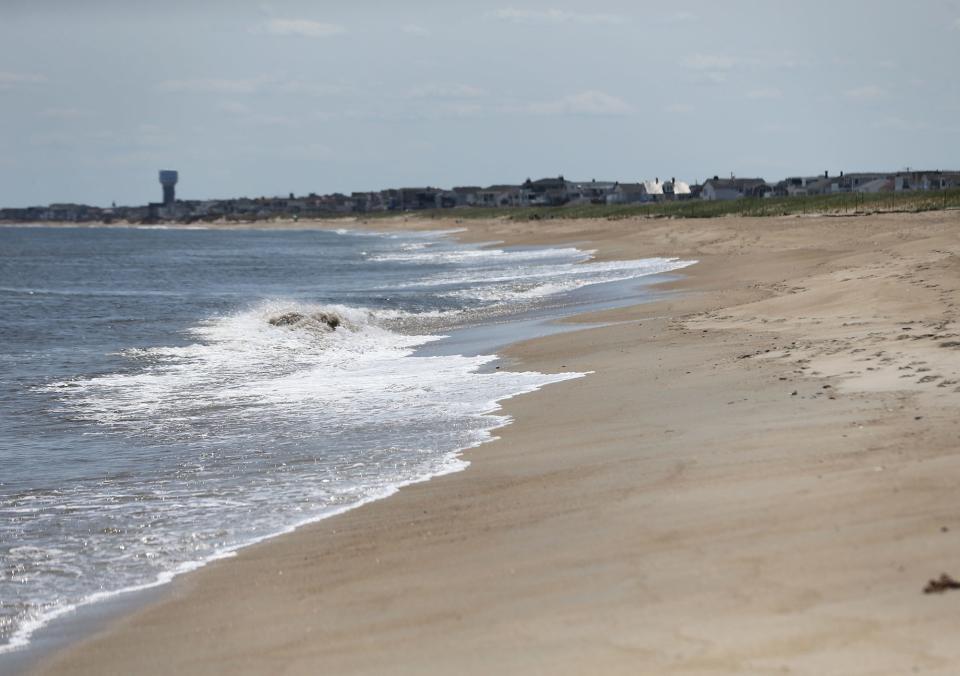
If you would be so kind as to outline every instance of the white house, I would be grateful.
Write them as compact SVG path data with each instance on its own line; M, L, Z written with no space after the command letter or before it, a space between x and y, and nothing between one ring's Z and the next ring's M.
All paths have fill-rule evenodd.
M664 187L657 177L654 181L644 181L641 183L646 200L644 201L650 201L662 199L664 195Z

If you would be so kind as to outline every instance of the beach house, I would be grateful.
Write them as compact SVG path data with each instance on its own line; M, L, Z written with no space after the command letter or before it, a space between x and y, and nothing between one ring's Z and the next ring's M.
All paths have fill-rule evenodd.
M716 176L704 182L701 194L701 199L712 201L732 200L747 197L762 197L772 192L773 188L762 179L756 178L749 178L745 179L739 178L721 179Z

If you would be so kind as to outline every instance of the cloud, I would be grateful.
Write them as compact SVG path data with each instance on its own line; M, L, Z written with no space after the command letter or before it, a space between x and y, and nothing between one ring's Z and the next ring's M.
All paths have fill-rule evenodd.
M498 19L517 23L536 24L562 24L567 23L590 24L620 24L625 23L625 18L619 15L599 13L593 13L587 14L556 9L536 10L505 8L494 11L493 16Z
M268 34L280 36L297 36L311 38L325 38L345 33L347 28L338 24L320 22L306 19L287 19L275 18L267 21L264 28Z
M270 77L259 77L244 79L207 78L176 80L168 80L160 83L157 87L162 92L183 92L239 95L240 94L254 94L266 90L284 94L299 95L326 96L343 94L348 90L341 86L297 80L280 80Z
M712 54L694 53L685 58L682 62L683 67L697 74L696 79L699 83L710 85L718 85L727 82L729 72L742 63L740 59L722 54Z
M844 96L850 100L859 101L874 101L888 97L888 91L878 85L866 85L848 90L844 92Z
M6 72L0 71L0 90L10 89L16 86L22 85L41 84L46 82L47 78L42 75L34 73Z
M246 104L234 101L225 101L218 104L218 109L232 116L241 123L247 125L293 127L298 125L298 121L288 116L272 114L267 114L258 112Z
M720 85L726 83L728 79L728 73L724 72L698 72L693 81L698 84L713 85Z
M902 131L913 132L922 131L930 127L926 122L901 118L896 116L889 116L875 121L872 126L876 129Z
M689 114L695 111L695 107L693 105L684 103L675 103L669 105L664 108L665 112L673 114Z
M273 86L277 92L296 95L301 94L316 96L330 96L341 95L347 92L348 88L338 85L334 85L297 80L288 80L288 81L276 82Z
M416 24L409 23L401 26L400 31L406 34L417 36L426 36L430 35L430 31L424 27Z
M236 115L244 115L250 112L250 107L240 102L232 101L224 101L217 105L218 109L224 112Z
M445 110L457 117L469 116L475 116L483 112L483 107L477 103L465 102L449 102L444 105Z
M754 71L779 71L796 69L803 62L788 53L765 53L734 56L722 53L718 54L701 53L697 52L689 55L681 61L681 65L688 70L698 73L699 80L711 84L717 84L725 82L733 71L749 70Z
M254 93L260 89L266 81L262 78L252 79L235 79L202 78L198 79L168 80L160 83L157 88L165 92L193 92L212 93L245 94Z
M960 18L958 18L954 21L953 26L954 30L960 31Z
M700 71L727 71L732 69L740 62L736 58L725 55L694 53L689 56L684 60L683 65L688 69Z
M436 84L432 83L419 86L411 90L408 94L408 98L423 99L453 99L478 98L486 95L485 91L479 88L465 84Z
M624 115L633 112L633 107L618 97L600 91L591 90L564 97L555 101L529 103L521 106L508 106L503 108L503 112L512 112L536 115Z
M667 23L684 23L698 20L698 16L692 12L688 11L680 11L666 16L663 20Z
M86 117L92 115L89 111L73 108L50 108L43 110L40 114L42 117L65 120Z
M781 90L777 88L765 88L748 91L745 98L752 100L778 100L783 98L783 94Z

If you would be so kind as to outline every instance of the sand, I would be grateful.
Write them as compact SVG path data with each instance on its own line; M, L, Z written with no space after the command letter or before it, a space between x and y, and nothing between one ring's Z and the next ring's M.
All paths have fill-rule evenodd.
M578 318L616 323L516 344L506 352L518 369L595 371L592 375L505 402L516 422L500 431L500 440L470 452L468 470L404 489L397 495L278 538L178 579L164 598L46 660L36 672L46 674L782 674L956 674L960 669L960 642L956 638L960 592L924 595L926 581L945 572L960 577L960 335L956 304L960 282L960 212L839 218L505 222L371 222L372 227L468 227L465 238L522 244L567 242L598 249L599 258L669 255L700 259L664 301Z

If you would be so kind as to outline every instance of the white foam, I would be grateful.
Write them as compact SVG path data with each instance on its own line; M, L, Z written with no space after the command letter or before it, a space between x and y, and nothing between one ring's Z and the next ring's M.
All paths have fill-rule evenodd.
M95 422L108 431L135 439L217 442L218 430L229 431L229 438L254 447L262 429L283 430L294 439L301 425L305 434L362 439L372 447L358 454L329 445L331 458L288 474L282 466L264 469L255 454L222 461L215 457L182 464L175 481L138 473L136 479L40 500L47 509L68 509L76 525L92 524L83 534L86 564L111 571L107 586L71 598L56 587L38 589L34 613L22 618L2 652L26 645L35 630L83 605L121 594L153 587L248 545L394 493L400 487L465 468L460 452L492 439L492 431L510 421L498 412L500 401L553 383L583 376L579 372L551 375L507 371L479 372L494 356L414 357L415 348L440 336L399 334L383 327L380 313L340 306L319 307L273 300L205 323L191 331L198 340L186 346L145 349L132 355L140 366L132 370L53 384L47 391L57 394L66 413ZM70 539L55 551L20 547L17 553L37 579L69 564ZM287 312L309 314L320 311L339 314L344 323L333 332L295 326L272 326L268 319ZM96 532L111 513L126 527L115 532ZM128 524L146 512L155 527L139 531Z
M126 478L118 477L50 495L27 495L4 507L8 513L28 515L67 511L82 534L67 533L57 547L18 548L14 555L25 580L51 575L52 587L39 587L34 612L22 618L1 653L26 645L36 629L88 603L166 583L178 575L234 553L237 549L392 494L401 487L466 467L460 452L493 439L493 431L510 421L499 411L502 400L585 374L548 374L482 370L495 356L415 356L416 348L443 336L402 334L390 328L398 323L448 318L463 309L418 314L335 305L317 306L276 298L209 320L191 330L186 345L125 350L130 369L50 384L45 390L56 396L65 415L96 423L96 433L183 454L163 460L155 471L142 464ZM343 230L337 234L388 238L397 242L399 251L374 254L367 259L394 265L439 265L443 271L407 284L406 288L458 299L457 305L485 309L534 300L591 284L635 278L682 268L692 262L663 258L634 261L591 261L591 252L568 247L520 250L460 245L431 233L380 233ZM310 314L332 313L343 319L336 331L315 320L277 327L268 320L287 313ZM72 596L55 585L78 570L74 550L84 552L88 585ZM296 451L288 454L271 452L276 445ZM110 576L100 579L91 570L109 570Z

